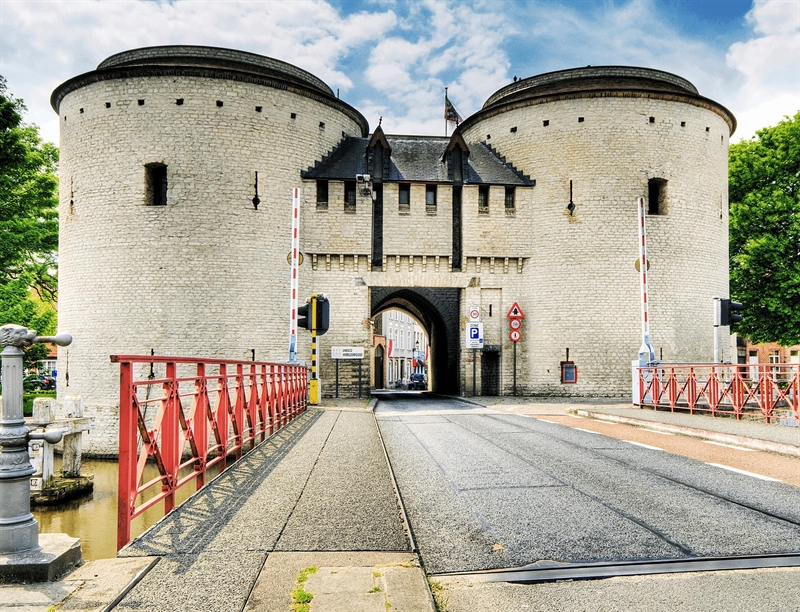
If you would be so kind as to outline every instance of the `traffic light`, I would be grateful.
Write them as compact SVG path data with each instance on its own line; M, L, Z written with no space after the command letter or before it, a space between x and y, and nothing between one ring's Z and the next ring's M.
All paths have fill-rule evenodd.
M298 328L303 328L312 331L312 312L315 323L313 330L319 336L323 335L328 331L330 315L330 302L325 296L313 294L308 303L302 306L298 307L298 315L297 324Z
M318 295L313 298L316 302L316 330L317 335L323 335L328 331L330 315L330 302L324 295Z
M731 299L720 299L720 325L731 325L739 322L743 320L743 315L737 313L745 308L742 303L732 301Z
M297 312L298 316L297 323L297 327L306 329L311 331L311 319L309 311L311 307L311 301L302 306L299 306Z

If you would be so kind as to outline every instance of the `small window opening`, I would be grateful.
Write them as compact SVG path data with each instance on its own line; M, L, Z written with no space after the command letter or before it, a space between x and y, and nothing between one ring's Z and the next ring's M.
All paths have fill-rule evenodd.
M515 210L515 186L505 186L505 209L507 213L513 213Z
M649 123L655 123L655 117L651 116L649 118Z
M345 195L344 208L344 212L352 213L356 212L356 181L347 181L344 183Z
M487 140L491 139L491 134L487 134L486 137Z
M517 131L517 127L515 126L513 127L511 127L510 130L511 133L516 133Z
M398 200L398 204L399 212L404 213L410 213L410 184L406 183L399 184Z
M111 108L111 104L110 102L106 102L105 105L106 109Z
M321 129L325 129L325 122L320 121L319 124L319 128Z
M263 111L263 107L261 106L256 106L255 109L256 112L261 113Z
M143 99L138 99L138 104L139 106L143 106L145 104L145 100Z
M680 127L684 127L686 126L686 122L685 121L681 121L680 125L682 126Z
M316 180L316 206L317 210L328 210L329 194L329 182L326 180Z
M584 117L578 117L578 122L584 122Z
M84 108L80 108L79 110L80 114L84 114Z
M145 165L145 204L153 206L167 206L167 190L168 186L167 175L167 166L160 163L154 163Z
M426 213L431 214L436 214L437 208L437 185L426 185Z
M548 120L543 120L543 126L545 127L549 126L550 121Z
M297 114L293 112L290 114L290 118L292 119L296 119Z
M710 132L710 127L706 127L705 130L707 133Z
M648 215L663 215L667 214L666 192L667 181L665 179L653 178L648 181Z
M478 191L478 214L489 214L489 185L480 185Z
M223 107L224 103L223 101L219 100L216 101L216 106L219 107Z
M184 98L180 98L176 99L176 105L180 106L184 104Z

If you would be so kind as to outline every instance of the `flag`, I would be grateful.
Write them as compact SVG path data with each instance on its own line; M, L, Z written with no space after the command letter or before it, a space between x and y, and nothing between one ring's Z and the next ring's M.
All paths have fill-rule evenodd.
M390 357L392 356L393 350L393 340L391 339L389 339L388 343L388 347L387 356Z
M450 101L446 93L445 98L445 103L444 118L448 121L454 122L457 126L463 119L458 113L456 109Z

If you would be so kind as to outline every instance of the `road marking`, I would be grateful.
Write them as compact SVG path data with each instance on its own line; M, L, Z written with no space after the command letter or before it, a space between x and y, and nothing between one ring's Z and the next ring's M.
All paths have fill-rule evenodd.
M627 440L621 440L623 441L630 444L649 449L654 450L662 451L662 453L664 449L663 449L645 444Z
M723 469L762 480L776 482L782 482L778 479L777 479L746 471L728 466L723 465L714 463L708 463L708 465L714 466Z
M642 431L646 431L652 433L660 434L661 435L674 436L675 434L671 432L666 432L653 429L646 428L642 428Z
M755 449L746 448L738 446L731 445L723 443L706 440L704 440L705 443L742 451L747 452L755 452Z
M571 429L573 429L597 435L602 435L597 432L581 428L575 427Z

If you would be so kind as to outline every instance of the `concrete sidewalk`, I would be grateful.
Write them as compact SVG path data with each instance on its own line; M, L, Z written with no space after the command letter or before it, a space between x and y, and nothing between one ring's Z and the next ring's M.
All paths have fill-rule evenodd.
M310 611L381 612L433 612L434 604L417 555L413 552L371 408L366 401L340 402L334 409L311 409L244 457L120 552L119 558L91 562L57 583L45 585L0 585L0 609L46 611L49 605L61 603L58 610L146 610L172 612L197 610L226 612L249 610L286 612L297 601L311 593Z
M122 551L119 558L89 562L57 583L30 585L0 585L0 609L45 611L60 603L59 610L149 609L173 612L201 609L211 611L289 611L296 596L313 595L309 610L333 612L434 611L434 604L417 554L412 550L372 412L373 403L363 400L326 400L327 408L310 410L253 451ZM597 419L620 422L800 457L800 429L727 418L640 409L621 400L558 398L458 398L493 410L536 415L572 413ZM450 579L443 581L452 612L482 609L479 595L499 590L497 585L479 587L465 579ZM524 602L519 584L501 592ZM499 594L488 599L492 606L502 599ZM568 587L546 586L547 592Z

